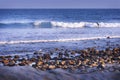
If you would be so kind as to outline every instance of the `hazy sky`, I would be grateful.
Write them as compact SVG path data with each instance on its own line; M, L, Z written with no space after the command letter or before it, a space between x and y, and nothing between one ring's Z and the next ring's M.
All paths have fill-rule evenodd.
M120 8L120 0L0 0L0 8Z

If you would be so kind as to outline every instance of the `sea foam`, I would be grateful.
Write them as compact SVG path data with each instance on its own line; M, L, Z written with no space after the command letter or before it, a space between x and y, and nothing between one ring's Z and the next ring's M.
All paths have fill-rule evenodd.
M31 40L17 41L2 41L1 40L0 45L5 44L19 44L24 43L22 44L29 43L35 43L48 42L64 42L75 41L86 40L90 40L99 39L103 39L108 38L106 36L104 37L97 37L83 38L78 38L64 39L58 39L44 40ZM120 36L110 36L110 38L120 38Z
M26 24L30 24L30 25L42 27L42 26L45 27L49 26L53 27L68 28L88 28L89 26L89 28L104 27L120 27L120 23L118 22L83 22L85 21L79 22L70 22L56 21L52 21L38 20L37 21L31 20L2 20L4 21L0 21L0 24L6 24L4 25L15 24L24 24L22 25Z
M112 23L102 22L54 22L54 21L50 23L54 26L55 26L67 28L77 28L90 27L90 28L97 27L120 27L120 23L117 23L113 22L115 23L110 22Z

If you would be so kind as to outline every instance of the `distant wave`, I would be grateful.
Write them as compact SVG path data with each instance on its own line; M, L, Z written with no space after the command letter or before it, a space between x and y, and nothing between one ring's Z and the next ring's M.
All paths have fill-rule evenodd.
M2 20L4 21L0 21L0 24L26 24L33 23L33 21L31 20Z
M21 21L12 20L14 21L10 20L12 21L7 20L5 21L0 21L0 25L5 25L16 24L20 25L18 24L26 25L24 24L29 24L33 26L46 27L48 26L55 27L70 28L83 28L88 27L92 28L99 27L120 27L120 23L118 22L69 22L55 21L44 21L40 20L36 21L28 20L19 20Z
M63 42L76 41L84 40L88 40L101 39L106 39L108 37L92 37L88 38L78 38L66 39L62 39L48 40L31 40L17 41L2 41L1 40L0 45L5 44L21 44L24 43L22 44L29 43L36 43L49 42ZM120 38L120 36L110 36L110 38Z

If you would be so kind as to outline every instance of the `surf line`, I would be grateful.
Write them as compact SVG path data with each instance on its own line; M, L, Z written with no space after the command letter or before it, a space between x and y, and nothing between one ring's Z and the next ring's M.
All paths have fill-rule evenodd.
M7 44L21 44L34 43L40 43L44 42L42 43L47 42L64 42L75 41L88 40L101 39L106 39L108 37L91 37L89 38L75 38L71 39L73 38L69 39L62 39L48 40L32 40L18 41L2 41L1 40L0 45ZM111 36L108 38L120 38L120 36Z

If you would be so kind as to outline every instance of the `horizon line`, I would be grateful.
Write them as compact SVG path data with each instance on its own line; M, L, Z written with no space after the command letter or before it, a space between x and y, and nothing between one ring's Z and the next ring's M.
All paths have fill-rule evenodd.
M1 9L120 9L120 8L0 8Z
M23 7L18 7L10 8L6 8L2 7L4 8L0 7L0 9L120 9L120 8L114 8L110 7L112 8L106 8L108 7L104 8L97 7L99 8L93 7L89 7L91 8L87 7L85 8L84 6L83 8L81 7L82 8L76 7L62 7L64 8L60 7L62 8L58 7L57 8L49 7L51 8L45 7L47 8L43 7L39 8L35 7L37 8L33 7L34 8L30 7L31 8L25 7L27 8Z

